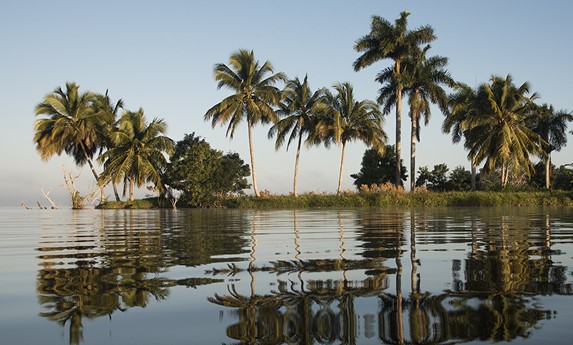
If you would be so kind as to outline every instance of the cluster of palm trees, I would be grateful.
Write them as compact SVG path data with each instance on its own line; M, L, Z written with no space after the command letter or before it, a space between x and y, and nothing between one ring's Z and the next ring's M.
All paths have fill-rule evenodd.
M164 120L155 118L149 123L146 119L142 108L135 112L126 110L119 116L119 111L124 108L122 100L113 103L107 93L101 94L90 92L81 93L77 84L67 82L65 91L58 88L44 98L42 102L36 106L35 113L37 118L34 125L35 133L33 138L37 150L43 160L47 160L55 154L59 155L65 153L71 156L77 165L88 164L100 190L101 202L105 201L105 186L112 182L116 199L120 199L116 186L119 182L124 184L124 196L129 189L129 197L132 202L134 198L134 186L141 186L148 182L153 183L158 189L162 189L161 174L167 164L166 154L170 154L174 146L172 140L165 136L167 126ZM94 166L94 157L104 166L103 173L98 174Z
M269 137L277 136L276 145L277 149L286 142L288 148L293 141L297 142L293 195L297 195L297 178L301 146L303 139L308 146L322 144L329 146L333 142L341 147L341 161L337 193L341 193L341 185L344 163L344 152L347 143L356 140L362 140L368 145L383 150L386 137L383 127L383 118L378 106L375 102L368 100L357 101L354 97L352 84L346 83L337 83L334 87L335 93L323 88L313 92L310 87L306 75L302 83L298 77L289 81L283 73L274 73L272 65L268 60L261 64L254 58L254 52L241 49L233 53L229 60L229 66L222 64L215 65L214 72L219 88L226 87L233 90L233 94L225 98L207 111L204 118L211 121L213 128L218 124L228 124L227 134L232 138L237 127L243 120L247 122L254 195L261 196L257 187L252 134L252 126L259 123L274 123L269 132ZM282 91L274 85L281 80L287 83Z
M490 81L473 89L465 84L455 82L446 68L449 59L441 56L428 56L430 44L436 37L431 26L423 26L410 31L407 24L408 12L402 12L394 24L378 16L372 16L371 31L356 41L354 49L361 54L352 65L358 71L381 60L390 59L393 64L379 72L374 79L381 84L378 100L355 100L351 83L335 83L333 92L325 88L311 90L307 77L290 79L282 72L275 73L269 60L261 64L251 51L241 49L231 54L228 64L215 64L214 75L219 87L231 89L233 93L206 111L204 119L213 125L228 125L226 135L232 137L241 122L247 123L253 189L256 196L260 196L256 178L252 131L256 124L272 124L268 133L269 139L276 136L275 149L296 143L296 151L293 192L296 197L298 171L302 142L307 146L336 144L342 149L337 193L341 193L345 147L350 142L358 140L383 153L387 138L383 125L383 116L396 109L396 162L401 162L401 126L403 96L407 97L411 122L410 189L415 189L416 142L420 140L421 119L427 124L431 114L431 104L436 104L446 116L442 129L446 133L452 133L454 143L464 140L472 168L472 186L475 190L475 168L485 161L484 171L501 170L501 185L507 186L511 173L531 174L533 167L530 157L538 155L546 165L546 187L550 187L551 152L560 150L566 143L567 122L573 121L573 115L565 111L556 112L551 105L535 105L536 94L529 95L529 84L515 86L510 75L503 77L493 76ZM128 185L132 201L134 187L150 182L160 191L164 188L160 175L168 163L166 158L173 150L173 141L165 136L166 123L157 117L148 124L142 110L118 112L124 107L121 100L114 104L107 94L80 93L77 84L67 83L65 91L58 87L37 106L34 141L42 158L47 161L53 154L69 153L78 165L88 163L101 191L101 201L105 200L104 187L112 182L117 200L116 184L124 182L124 193ZM396 164L395 185L402 185L401 164ZM105 170L98 176L93 164L95 155ZM444 87L454 88L454 92L448 95ZM282 90L276 86L280 81L286 84Z
M531 176L534 170L530 157L538 155L545 164L545 187L550 189L551 163L551 152L560 150L567 143L567 123L573 120L573 115L565 110L557 111L547 104L539 105L534 102L538 97L536 93L530 93L530 87L527 82L518 86L514 84L511 74L504 77L492 76L489 82L474 88L459 82L449 98L449 110L444 121L442 128L445 133L452 133L453 142L459 142L463 137L465 148L469 151L468 155L472 168L472 188L475 188L475 167L485 161L484 172L500 171L502 188L508 185L511 174Z
M214 69L219 88L226 87L235 92L207 111L204 118L212 122L212 126L228 124L227 134L232 137L239 123L247 121L254 193L260 195L257 187L252 138L252 126L259 123L273 123L268 134L270 139L276 135L275 148L297 142L293 190L297 196L297 180L301 146L303 139L307 146L335 143L341 147L341 161L337 193L341 193L341 183L344 164L344 152L347 142L361 139L366 145L383 151L387 137L382 127L383 116L396 109L396 161L401 162L401 127L403 95L407 96L411 123L410 188L415 189L416 155L416 142L420 140L421 118L427 126L431 113L431 105L435 103L446 117L443 126L444 133L453 133L453 141L457 142L464 138L472 166L472 189L476 188L476 166L485 161L484 172L501 170L501 185L506 187L511 172L530 175L534 168L529 157L538 156L546 163L546 184L549 189L550 167L550 152L561 149L566 142L567 122L573 120L573 115L565 111L556 112L548 105L538 106L533 101L538 97L534 94L528 97L529 85L515 86L510 75L505 78L493 76L490 83L485 83L474 90L462 83L455 82L446 68L449 59L441 56L428 56L429 43L436 39L433 27L426 25L410 31L407 24L408 12L402 12L394 24L378 16L372 16L371 32L356 41L354 49L361 54L352 65L358 71L381 60L390 59L393 64L379 72L374 79L381 84L377 103L369 100L358 101L354 99L352 84L339 82L333 86L334 94L324 87L314 92L309 87L308 78L287 79L284 73L274 73L271 63L267 61L261 65L255 58L252 51L239 50L230 56L229 65L217 64ZM401 164L396 164L395 185L401 185ZM282 80L287 85L280 91L275 85ZM454 92L448 95L444 87L454 88Z

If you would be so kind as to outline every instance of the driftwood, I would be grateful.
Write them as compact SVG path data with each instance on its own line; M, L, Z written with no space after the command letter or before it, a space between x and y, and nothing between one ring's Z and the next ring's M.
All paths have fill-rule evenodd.
M43 187L41 187L41 191L44 197L48 200L51 205L51 208L54 209L58 209L58 207L49 196L50 191L46 192L44 192Z
M75 176L73 175L71 171L65 171L64 167L61 168L64 174L64 179L65 185L71 197L72 201L72 209L81 209L85 208L88 204L92 205L97 198L97 190L93 189L84 196L80 194L76 187L75 182L81 175L81 173Z

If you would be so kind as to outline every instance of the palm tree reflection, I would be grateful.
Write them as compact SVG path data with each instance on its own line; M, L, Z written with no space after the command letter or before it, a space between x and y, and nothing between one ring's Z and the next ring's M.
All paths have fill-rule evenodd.
M289 280L280 280L276 290L266 294L253 294L249 297L240 295L232 284L225 295L216 294L208 300L215 304L232 308L237 321L227 327L227 336L244 344L335 344L355 344L363 337L375 337L373 326L377 325L378 337L381 342L391 344L428 344L476 341L511 341L517 338L527 338L541 320L552 318L553 311L541 308L532 296L549 293L573 294L562 269L556 266L549 258L551 251L549 238L550 228L535 232L540 240L531 245L530 227L548 227L551 222L544 217L536 223L518 224L512 216L494 214L453 217L444 222L444 215L411 210L407 213L395 212L392 221L385 216L365 213L357 218L362 227L357 236L363 241L364 259L349 259L341 255L340 259L300 260L300 252L295 253L297 260L277 262L263 270L268 271L299 273L298 278L303 280L301 273L324 272L330 278L338 273L370 272L370 276L361 280L348 280L346 274L337 279L307 279L299 284ZM465 261L453 260L452 270L454 280L453 289L434 292L421 290L422 275L416 237L421 233L428 237L432 231L444 231L461 223L472 235L465 237L471 249ZM409 241L410 293L405 295L402 289L402 247L407 237ZM373 300L378 300L377 314L373 315L364 307L364 303L371 305ZM340 248L344 247L343 225L339 222ZM444 236L438 240L446 244L460 238ZM382 264L393 259L396 265L396 270ZM389 279L395 279L395 293L390 291ZM295 243L300 240L295 219ZM264 269L255 269L249 273L254 274Z

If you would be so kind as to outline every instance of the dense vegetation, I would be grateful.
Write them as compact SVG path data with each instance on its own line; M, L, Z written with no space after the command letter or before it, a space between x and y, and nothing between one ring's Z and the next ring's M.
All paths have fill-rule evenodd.
M133 188L144 186L158 194L158 199L193 207L260 205L282 207L345 205L351 206L412 205L495 204L501 201L510 204L552 204L558 201L569 205L566 193L526 194L520 202L502 194L437 194L424 191L507 190L540 188L572 190L573 175L568 166L553 167L550 154L564 147L567 141L567 125L573 118L573 114L546 104L539 105L529 83L515 85L511 76L492 76L490 80L473 88L454 80L447 69L448 58L429 55L430 43L438 38L430 25L408 29L408 13L403 11L394 23L373 15L370 32L357 39L354 48L360 54L352 66L357 72L380 61L390 60L391 64L380 71L374 78L380 85L377 101L355 99L353 86L347 82L334 83L332 91L327 88L311 89L308 79L290 78L281 72L276 72L269 61L259 62L252 51L241 49L232 53L227 64L219 63L213 68L218 88L230 89L232 93L206 111L204 118L214 126L227 124L227 136L232 137L241 123L246 121L250 158L250 167L235 153L223 154L192 134L177 143L166 136L167 124L161 119L147 120L142 108L135 112L124 109L122 100L113 103L107 93L80 92L77 83L67 83L65 90L57 88L37 105L34 139L38 153L45 161L55 154L69 154L77 165L88 164L100 190L100 204L109 203L105 195L105 186L112 184L116 202L122 201L116 186L123 184L124 197L129 194L129 204L134 205ZM268 139L276 137L275 148L296 143L296 154L292 196L269 196L267 191L258 191L251 129L257 124L270 125ZM416 169L416 142L420 140L421 120L428 124L433 103L444 113L443 132L451 134L453 143L462 142L468 153L471 171L458 166L451 171L443 164ZM307 146L340 146L341 156L337 197L312 194L298 196L297 179L302 142ZM352 195L341 190L346 145L357 140L364 142L369 148L365 153L360 172L352 175L360 194ZM410 193L388 193L388 182L399 192L408 175L401 158L401 127L403 98L407 99L411 121L410 146ZM396 144L388 146L382 118L396 108ZM255 198L241 196L249 186L245 179L250 174ZM103 171L98 174L94 161L102 165ZM83 203L74 201L72 207L82 207ZM74 194L72 200L83 200ZM445 86L453 91L448 95Z

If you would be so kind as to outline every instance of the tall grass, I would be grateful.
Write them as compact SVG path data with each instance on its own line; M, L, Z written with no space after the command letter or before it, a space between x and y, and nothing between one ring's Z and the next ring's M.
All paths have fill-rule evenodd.
M484 191L452 192L436 192L422 191L408 192L392 190L394 191L363 191L359 193L344 193L340 195L311 193L297 196L271 195L260 198L248 196L227 199L223 203L223 207L236 208L265 209L304 208L333 208L366 207L439 207L465 206L467 207L510 206L573 206L573 192L567 191L512 192Z

